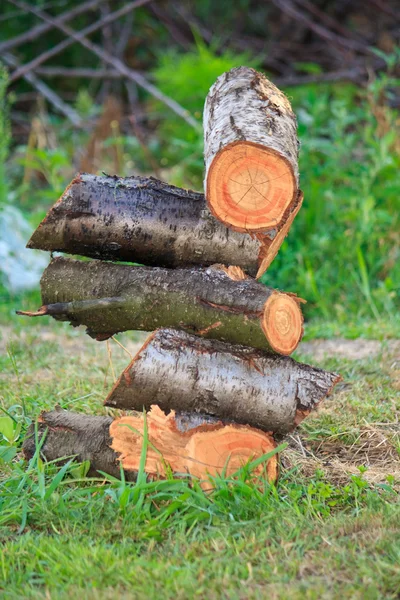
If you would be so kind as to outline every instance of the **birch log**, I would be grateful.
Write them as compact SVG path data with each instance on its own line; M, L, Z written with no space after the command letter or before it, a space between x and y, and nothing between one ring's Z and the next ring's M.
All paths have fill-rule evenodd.
M30 316L52 315L56 320L69 321L73 325L87 325L88 334L99 339L106 339L118 332L129 330L151 331L159 327L171 327L206 337L263 349L280 354L290 354L297 346L302 336L302 315L299 305L300 300L293 295L280 292L267 287L246 276L240 268L215 266L204 269L186 269L174 270L113 264L100 261L80 261L58 257L50 262L41 279L42 308L34 313L18 312Z
M182 266L207 266L217 263L239 266L254 276L261 267L265 252L263 240L230 230L211 215L206 205L203 194L175 187L152 178L136 177L121 178L108 176L104 177L81 173L71 183L33 234L28 244L29 248L61 252L101 259L134 262L146 265L174 268Z
M271 356L247 347L236 346L213 340L204 340L186 333L167 329L160 329L151 335L115 384L105 402L106 406L127 410L132 409L136 410L149 409L152 404L158 404L163 411L173 410L205 414L280 434L284 434L294 429L331 391L340 378L337 374L296 362L288 357Z
M262 74L248 67L238 67L220 76L210 90L205 103L204 119L205 191L208 204L215 217L236 231L268 232L280 230L292 212L292 206L296 201L299 181L297 125L296 118L286 96Z
M227 478L245 464L275 450L276 444L270 435L251 428L238 425L225 425L221 422L210 423L208 419L197 419L195 426L188 427L186 422L182 428L180 420L173 411L167 416L157 407L153 407L146 417L148 446L146 454L145 472L154 478L164 478L170 469L177 475L189 474L201 479L206 487L210 487L209 475L214 476L225 471ZM41 445L40 454L48 461L60 460L75 457L78 462L90 460L89 476L98 476L100 471L119 478L121 465L128 481L135 481L140 463L144 434L144 415L126 416L114 420L110 417L90 416L58 409L50 412L43 412L38 419L38 441ZM36 452L35 425L31 424L23 444L23 451L26 458L31 459ZM278 461L276 453L266 463L266 476L271 482L276 481L278 473ZM263 474L263 466L253 472L259 475Z

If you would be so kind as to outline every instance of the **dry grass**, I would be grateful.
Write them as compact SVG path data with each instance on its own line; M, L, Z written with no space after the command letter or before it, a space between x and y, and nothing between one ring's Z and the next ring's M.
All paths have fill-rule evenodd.
M314 476L316 470L322 470L328 480L337 485L342 485L349 480L349 475L360 475L360 467L365 467L364 478L371 484L387 482L388 476L393 477L393 484L400 492L400 465L399 454L396 448L400 446L400 427L391 423L376 425L367 425L360 427L356 441L351 444L344 443L340 434L321 440L313 441L302 439L300 435L290 435L290 446L285 453L285 466L290 468L294 466L298 467L303 475L308 478Z

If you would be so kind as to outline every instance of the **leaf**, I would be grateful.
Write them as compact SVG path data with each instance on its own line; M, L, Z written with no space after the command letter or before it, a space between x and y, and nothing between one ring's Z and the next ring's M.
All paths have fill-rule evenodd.
M14 446L0 446L0 461L4 462L5 463L9 463L13 460L17 453L17 448Z
M73 459L71 459L60 469L53 479L51 483L47 489L44 495L44 499L47 500L56 489L64 477L70 466L73 461Z
M90 468L90 464L91 464L89 460L84 461L78 465L70 469L69 474L71 475L72 479L80 479L85 478Z
M3 416L5 417L0 417L0 432L6 440L10 442L11 444L14 440L14 423L11 417L7 416Z

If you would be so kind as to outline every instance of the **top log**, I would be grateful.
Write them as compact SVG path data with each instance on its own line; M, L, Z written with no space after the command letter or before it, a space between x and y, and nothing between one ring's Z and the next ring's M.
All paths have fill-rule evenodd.
M233 230L244 232L265 232L281 229L291 213L298 194L298 146L296 117L286 96L262 74L249 67L238 67L220 76L210 90L205 103L204 116L205 193L209 207L214 216Z

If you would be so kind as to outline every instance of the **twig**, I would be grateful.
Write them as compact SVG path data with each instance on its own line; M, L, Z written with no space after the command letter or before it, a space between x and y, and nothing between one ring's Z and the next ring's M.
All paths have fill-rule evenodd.
M107 23L103 25L102 30L103 41L104 45L108 52L111 52L113 47L112 32L111 24ZM104 21L111 13L109 4L107 0L100 6L101 14Z
M335 30L344 37L349 39L353 39L354 37L353 33L343 26L335 19L328 14L327 12L322 10L317 6L308 0L294 0L299 4L311 13L318 18L330 28ZM360 43L367 47L367 45L364 40L360 39L359 40Z
M121 30L119 34L119 38L117 41L115 51L117 58L123 58L123 54L125 50L127 45L132 31L133 21L133 13L129 13Z
M118 345L129 355L132 360L133 358L133 356L125 346L114 336L111 339Z
M72 124L78 127L82 125L82 120L78 113L73 108L69 106L51 89L33 73L28 73L23 77L27 81L53 105L56 109L70 120ZM18 67L18 62L10 53L4 53L2 56L2 60L9 66Z
M370 54L374 54L368 47L353 40L347 39L340 36L327 29L321 25L314 22L296 7L291 0L272 0L273 4L282 11L303 24L313 31L320 37L328 41L337 46L340 46L345 49Z
M351 69L334 71L332 72L315 75L290 75L292 76L274 78L274 83L279 86L287 87L307 84L318 83L333 82L345 80L355 82L361 82L368 74L367 69L359 67Z
M18 7L23 7L44 20L53 24L64 33L71 37L66 42L73 43L74 39L105 62L113 67L129 79L136 83L154 97L166 105L195 129L199 131L199 123L191 116L189 112L171 98L162 93L157 87L147 81L143 75L129 68L119 59L111 55L87 39L84 35L82 31L78 33L66 26L58 23L43 11L34 8L18 0L7 0ZM114 20L117 13L124 14L133 9L149 2L149 0L136 0L136 2L131 3L120 10L108 15L108 19ZM32 61L24 66L25 69L31 69L34 62L36 67L43 62L43 54L41 61L39 56L35 61ZM104 25L104 19L96 24L97 28Z
M0 44L0 52L4 52L26 43L33 41L43 34L54 27L52 24L47 23L43 23L23 33ZM54 18L56 20L60 23L63 23L72 19L81 14L97 7L102 0L90 0L70 10L69 10ZM24 9L21 11L26 15L26 10Z
M172 38L186 50L187 50L191 47L191 43L176 25L167 12L154 3L150 5L150 9L153 13L165 26L168 30Z
M118 42L115 49L115 54L119 59L124 60L124 56L126 48L130 38L133 26L134 18L134 14L130 13L128 16L120 33ZM128 99L133 116L138 104L138 93L137 84L129 80L125 80L124 83L128 96Z
M79 68L71 68L59 66L55 66L53 67L39 67L35 70L36 74L46 77L61 77L66 78L71 77L91 79L120 79L124 77L121 73L113 70L107 69Z
M370 0L368 1L377 7L377 8L386 14L394 18L396 22L400 20L400 15L398 10L396 11L390 6L386 4L383 0Z
M152 0L137 0L126 5L120 9L110 14L91 25L88 26L79 32L76 32L56 19L51 17L43 11L18 0L7 0L12 4L34 14L50 25L50 27L55 27L65 33L69 37L19 68L10 77L10 82L14 81L28 72L33 70L38 66L58 54L71 45L76 41L80 41L86 35L88 35L101 28L106 24L111 22L126 14L130 11Z
M48 2L42 5L41 8L45 10L53 8L67 5L69 0L60 0L57 2ZM0 22L3 22L8 20L17 16L24 15L25 11L20 10L12 12L8 13L7 13L0 17Z
M187 7L181 2L177 3L172 3L172 8L183 20L186 24L193 25L199 33L207 43L211 43L213 38L212 32L205 28L202 24L194 15L189 12Z
M112 29L112 24L107 24L102 27L102 45L104 49L108 52L113 52ZM109 94L110 88L111 83L109 79L105 79L102 83L97 99L99 102L99 104L103 104L106 98ZM103 19L107 17L111 13L110 6L108 0L106 0L100 7L100 14ZM105 68L108 66L105 64L101 65Z
M114 384L115 383L117 379L116 377L114 368L112 360L112 354L111 347L108 339L106 342L109 361L110 366L113 379Z
M0 22L4 22L18 16L26 14L21 10L16 10L18 11L10 12L5 12L5 14L1 15L0 18ZM42 5L42 9L46 10L46 9L55 7L64 6L68 3L68 0L60 0L57 2L48 2Z

